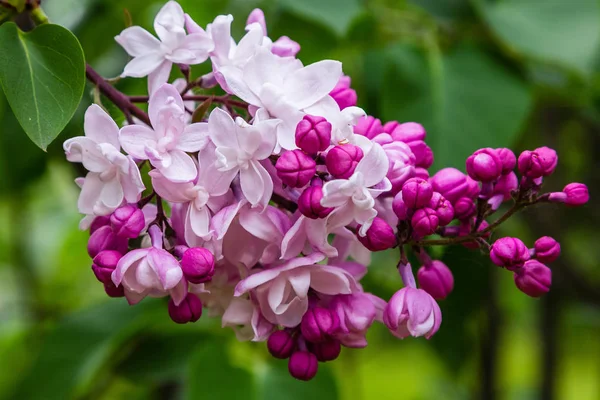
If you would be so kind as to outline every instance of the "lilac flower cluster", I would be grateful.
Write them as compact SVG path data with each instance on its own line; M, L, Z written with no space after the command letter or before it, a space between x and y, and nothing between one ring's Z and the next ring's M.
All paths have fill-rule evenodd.
M233 329L240 340L266 341L269 352L276 358L287 359L291 376L307 381L316 375L319 363L337 359L342 347L365 348L367 331L375 321L385 324L397 338L435 335L441 324L441 311L436 301L447 297L455 286L451 270L439 260L431 260L423 247L456 243L489 252L494 263L514 272L517 288L534 297L543 294L550 287L550 270L544 265L559 256L560 244L548 237L539 239L530 250L518 238L500 238L491 247L486 240L495 228L519 209L539 202L562 202L568 205L583 205L588 198L586 185L571 183L560 193L540 194L542 179L552 173L557 164L556 152L545 147L520 154L518 161L511 149L479 149L465 161L467 174L450 167L429 176L435 155L426 143L426 130L418 123L381 122L356 106L357 96L338 61L325 60L305 66L295 57L301 47L290 38L269 39L263 13L257 9L248 18L245 36L236 44L230 33L232 16L219 16L204 29L198 25L172 0L157 13L154 26L158 39L138 26L126 28L115 40L133 57L124 70L122 77L148 77L148 123L132 119L121 129L99 105L91 105L85 115L85 136L68 139L63 145L69 161L82 163L89 173L76 181L82 189L77 208L85 215L80 228L90 230L88 251L93 260L92 270L110 297L125 297L132 306L147 297L169 297L168 312L174 323L196 322L205 310ZM371 252L399 249L398 271L405 285L388 302L364 291L359 281L366 274ZM189 78L190 67L210 59L212 72L194 81ZM405 251L412 249L422 264L415 279ZM506 201L513 204L504 215L489 224L486 219ZM167 84L174 63L182 70L186 79ZM222 96L196 94L216 86L227 93ZM141 171L146 170L152 187L145 188ZM208 116L196 115L201 108ZM513 171L517 166L522 179Z

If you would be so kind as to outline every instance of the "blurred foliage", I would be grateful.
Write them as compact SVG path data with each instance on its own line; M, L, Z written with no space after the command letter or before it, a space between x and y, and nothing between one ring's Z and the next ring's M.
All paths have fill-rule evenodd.
M271 359L263 344L237 343L231 331L219 328L218 321L205 317L192 326L177 326L169 321L164 300L147 300L132 309L122 299L108 300L91 272L85 248L87 234L78 230L77 188L71 181L82 172L64 162L61 141L82 133L83 112L94 96L88 84L81 107L46 155L27 140L3 96L0 100L0 399L231 399L442 399L600 399L600 248L596 225L600 220L597 196L600 162L600 1L587 0L179 0L185 10L204 26L220 13L234 14L234 36L241 38L247 14L256 6L265 9L270 37L289 36L302 44L301 58L306 64L324 58L340 59L359 94L359 105L384 120L419 121L425 126L437 159L434 169L448 165L463 169L465 156L480 146L511 146L517 151L546 144L558 149L561 159L558 172L546 182L547 190L558 190L569 180L589 183L593 201L586 207L568 210L555 206L527 211L504 226L501 234L520 235L529 243L546 233L562 241L563 255L554 266L554 289L542 300L529 299L515 289L510 274L492 266L485 257L460 247L433 251L453 269L457 283L453 294L441 304L445 321L433 340L396 340L378 325L369 334L369 346L362 350L345 349L338 361L321 366L316 380L303 384L288 377L285 362ZM108 78L119 75L128 57L112 40L126 25L126 8L135 23L150 29L160 0L43 0L43 5L51 20L72 30L81 42L87 61ZM376 254L363 286L386 299L401 285L395 269L396 253ZM144 94L146 82L124 78L117 87L131 94ZM194 77L208 70L206 65L193 68Z

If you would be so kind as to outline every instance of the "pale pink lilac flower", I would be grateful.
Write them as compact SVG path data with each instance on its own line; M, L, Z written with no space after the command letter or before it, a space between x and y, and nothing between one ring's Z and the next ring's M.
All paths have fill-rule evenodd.
M129 125L122 128L119 137L122 147L132 156L141 160L148 160L163 175L172 182L190 182L196 178L197 172L193 159L186 153L198 151L205 147L208 141L207 133L208 127L206 123L186 124L186 113L182 98L178 91L171 84L163 84L149 99L149 116L152 124L152 128L142 125Z
M85 136L68 139L63 145L67 159L72 162L80 162L89 172L83 181L78 181L81 185L81 192L78 202L78 208L81 213L89 215L108 215L117 208L125 201L129 203L137 202L144 187L138 167L132 158L121 153L118 137L119 133L118 127L109 115L98 106L94 104L86 110L84 125Z
M180 5L174 1L169 1L157 14L154 21L154 29L159 39L155 38L149 32L138 26L129 27L122 31L115 39L133 58L125 67L121 77L135 77L139 78L148 76L149 93L153 93L161 84L167 82L173 63L185 64L189 65L203 63L208 57L209 53L214 47L213 41L208 34L201 29L187 34L184 28L185 20L184 13Z

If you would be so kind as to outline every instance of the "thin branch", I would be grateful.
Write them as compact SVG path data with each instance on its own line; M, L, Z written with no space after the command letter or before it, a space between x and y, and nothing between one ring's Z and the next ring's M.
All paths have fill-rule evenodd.
M182 97L184 101L204 101L211 98L213 102L245 109L248 107L248 103L242 101L236 100L231 99L229 95L216 96L212 95L183 95ZM143 103L148 102L149 98L148 96L129 96L130 102L135 103Z
M127 96L112 86L88 64L86 66L86 78L90 81L99 89L101 93L114 103L125 115L127 117L133 116L137 118L148 125L151 124L148 115L142 110L133 104Z

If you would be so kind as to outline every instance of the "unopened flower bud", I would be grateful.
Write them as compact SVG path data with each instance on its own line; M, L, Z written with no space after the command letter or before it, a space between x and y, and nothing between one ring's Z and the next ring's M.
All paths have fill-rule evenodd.
M416 167L414 171L414 177L419 178L426 180L428 180L430 176L428 170L424 168L420 167Z
M496 148L495 151L502 163L502 175L510 174L514 169L516 165L516 157L513 151L507 148Z
M271 52L274 54L281 57L295 57L301 48L300 44L286 36L282 36L272 43Z
M409 287L404 287L395 293L390 300L384 310L383 315L383 320L385 324L394 336L401 338L405 338L409 336L417 337L424 336L428 339L436 333L441 325L442 317L440 308L436 301L425 290Z
M395 141L399 141L403 142L408 143L415 141L423 141L426 136L426 132L424 128L421 124L414 122L408 122L400 124L396 121L392 121L385 124L383 128L385 132L390 134Z
M409 211L408 207L406 205L403 200L402 193L401 191L396 194L392 203L392 209L395 214L398 218L400 220L404 220L408 219Z
M374 217L372 224L367 231L365 236L357 235L359 241L369 250L374 252L377 251L382 251L393 247L396 243L396 238L392 227L383 219L379 217ZM360 229L359 225L358 229Z
M434 161L434 157L432 149L422 140L418 140L407 143L415 157L415 166L427 169L432 165Z
M336 102L339 106L340 110L342 110L348 107L357 105L357 96L356 91L351 88L351 80L349 76L342 76L334 88L329 94Z
M145 226L145 217L142 211L135 205L128 204L115 210L110 219L113 230L116 235L132 239L137 238Z
M289 331L285 330L279 330L272 333L269 337L267 341L267 347L270 354L274 357L280 359L286 359L290 357L296 346L295 341L292 335Z
M454 205L454 209L455 217L460 220L464 220L469 218L475 214L476 210L476 206L474 202L471 198L467 197L462 197L456 201Z
M99 253L104 250L115 250L123 254L127 252L128 244L127 238L122 237L115 235L110 225L105 225L95 231L89 238L87 248L89 256L93 258Z
M306 340L313 343L323 342L339 328L339 319L337 314L326 308L316 306L310 309L303 315L300 327L301 333Z
M110 216L98 216L93 219L93 220L90 226L90 235L92 234L98 229L102 227L110 224Z
M577 183L570 183L564 187L563 191L566 195L565 204L569 206L580 206L586 204L589 200L589 194L587 186L585 184Z
M467 179L467 176L457 169L453 168L444 168L437 172L430 180L430 182L434 190L438 192L453 204L461 197L467 197L467 192L469 191L469 187Z
M535 256L537 260L543 263L550 263L554 261L559 257L561 250L560 244L553 238L548 236L545 236L540 238L535 242L534 246Z
M504 267L509 270L514 270L521 267L530 257L530 253L527 247L520 239L511 237L504 237L495 241L491 248L490 257L494 264Z
M355 133L366 137L371 139L381 133L384 133L383 127L380 120L372 116L367 116L360 118L354 128Z
M415 209L423 207L427 205L431 199L433 194L433 189L430 183L425 180L418 178L411 178L405 182L402 188L402 198L407 207Z
M202 316L202 304L200 299L194 293L187 293L187 295L179 305L175 305L173 299L170 299L168 306L168 311L170 316L173 321L179 324L184 324L190 322L195 322Z
M536 149L533 151L526 151L522 152L518 159L518 169L523 176L533 179L547 176L553 173L558 161L558 157L555 150L544 146Z
M94 257L92 267L93 272L98 280L103 283L112 282L111 275L117 265L118 261L122 258L122 254L120 252L113 250L105 250L100 252Z
M117 286L111 281L109 281L104 283L104 289L107 295L112 298L116 298L123 297L125 296L124 291L124 287L121 285Z
M283 182L285 184L292 187L302 187L309 183L309 182L316 172L316 162L306 154L300 150L284 151L276 162L277 175Z
M363 158L364 153L360 147L350 144L336 145L328 151L326 157L326 166L329 173L334 177L340 179L347 179L353 174L359 161Z
M301 121L297 124L295 134L295 141L297 146L308 154L315 154L328 148L331 141L331 136L332 126L325 118L311 115L305 115Z
M190 282L196 284L203 283L211 280L215 271L215 262L213 254L205 248L196 247L194 248L190 248L185 251L181 259L181 268L186 279Z
M476 151L466 159L466 169L469 176L476 181L487 182L492 182L496 180L501 176L503 168L503 163L495 150L491 148L484 148Z
M495 183L493 191L494 195L502 195L502 198L505 202L511 198L511 193L518 188L518 179L514 171L504 175Z
M437 213L440 226L445 226L449 224L454 218L455 213L454 208L451 203L447 200L438 192L434 192L430 201L428 207L432 209Z
M454 285L454 280L453 275L449 268L442 262L438 260L434 260L430 264L421 267L418 272L418 280L420 288L424 290L428 293L435 299L445 299L453 289Z
M317 358L314 354L307 351L295 351L291 356L288 363L288 370L291 376L299 380L305 381L309 381L316 375L318 368L318 362Z
M324 218L332 212L333 208L325 207L321 205L321 200L323 196L322 186L309 186L303 191L298 200L298 208L301 213L308 218L315 219Z
M517 269L514 274L514 280L517 287L524 293L532 297L539 297L548 292L550 288L552 279L552 272L547 266L536 260L529 260L524 264L522 268Z
M315 343L310 346L311 352L315 354L318 360L322 362L332 361L338 358L338 357L341 352L341 343L335 339L331 339L321 343Z
M424 237L433 234L439 226L439 219L435 210L426 207L416 210L411 220L411 224L413 228L414 233L419 237Z
M391 193L394 194L398 193L409 178L413 177L415 169L415 157L407 144L400 142L392 142L382 145L382 147L389 161L389 168L386 176L392 185ZM390 136L386 134L378 135L378 137L385 135Z

